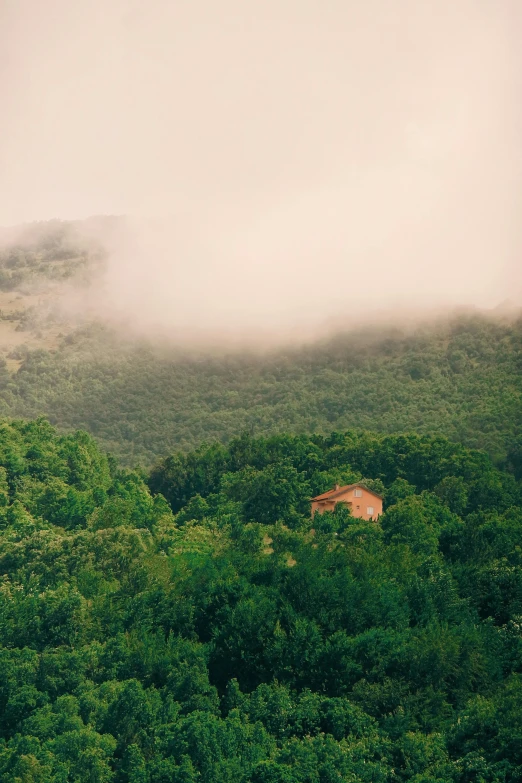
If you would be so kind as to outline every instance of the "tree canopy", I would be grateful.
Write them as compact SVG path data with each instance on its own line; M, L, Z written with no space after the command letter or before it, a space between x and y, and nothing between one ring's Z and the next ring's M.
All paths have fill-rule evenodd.
M6 420L0 424L0 777L1 783L248 783L330 783L334 781L441 783L514 783L522 777L522 652L521 485L512 471L495 466L488 455L439 436L389 435L358 431L311 435L243 436L166 456L147 475L119 467L84 431L60 436L43 418L30 422ZM339 481L380 482L386 507L378 523L355 520L346 508L311 519L307 498Z
M420 434L439 434L474 448L485 449L497 464L508 463L522 475L522 321L501 323L478 315L467 316L405 332L381 328L348 333L300 348L277 349L264 354L232 352L213 355L126 341L106 327L91 325L65 334L54 351L44 347L33 350L22 345L12 351L7 361L16 364L17 371L9 373L0 358L0 415L33 418L43 415L62 430L86 429L130 468L139 463L148 468L157 458L177 449L189 451L204 442L219 441L225 444L245 431L258 436L284 432L328 434L332 430L358 429L385 433L416 432Z

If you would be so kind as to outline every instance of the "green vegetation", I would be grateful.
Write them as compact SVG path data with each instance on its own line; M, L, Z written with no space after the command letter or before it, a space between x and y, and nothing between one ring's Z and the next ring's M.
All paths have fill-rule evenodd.
M33 228L32 239L0 251L0 328L5 360L0 358L0 415L33 419L0 422L0 783L380 783L515 783L522 779L522 361L522 321L465 316L408 331L365 328L304 347L260 353L198 354L126 340L99 323L72 330L52 307L51 289L67 279L81 285L103 262L103 251L62 223ZM358 522L344 509L310 519L309 498L337 483L365 482L385 496L385 511L379 523Z
M365 432L238 439L171 455L157 464L149 478L117 467L85 432L59 436L45 420L0 423L0 783L332 783L338 781L441 783L515 783L522 778L522 650L521 487L512 473L497 469L486 454L437 437L375 435ZM307 497L335 483L363 479L384 490L385 512L379 523L360 523L343 510L310 521Z
M30 224L13 232L15 235L0 245L0 291L29 290L40 289L50 282L61 282L74 278L87 278L100 264L105 258L105 253L100 244L88 239L79 232L80 223L57 221Z
M286 431L300 433L350 429L396 432L438 433L475 448L486 449L497 464L519 449L522 432L522 322L502 323L478 316L458 318L406 334L384 331L349 333L308 347L274 351L268 354L190 355L167 348L162 352L146 343L128 344L107 329L96 325L67 335L58 351L16 349L10 356L20 362L18 373L1 375L0 415L33 418L45 413L52 423L65 430L87 429L103 446L131 466L139 462L149 466L159 456L176 449L188 450L209 439L225 442L244 431L260 435Z
M71 320L61 306L62 299L74 290L78 293L101 275L105 267L107 254L99 240L94 239L95 233L108 235L116 220L94 218L86 221L72 222L53 221L29 224L12 229L0 229L0 365L4 367L4 361L11 374L19 368L25 355L34 350L55 351L63 342L64 336L70 333L73 327Z

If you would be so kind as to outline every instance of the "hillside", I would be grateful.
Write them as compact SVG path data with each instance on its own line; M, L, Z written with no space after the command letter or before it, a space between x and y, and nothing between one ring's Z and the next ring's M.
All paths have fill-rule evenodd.
M29 226L4 235L0 258L0 415L32 418L44 414L61 430L85 429L127 464L151 465L158 457L174 449L189 449L209 439L224 442L244 431L259 435L287 431L298 433L351 429L397 432L438 433L473 447L486 449L497 463L519 458L522 427L522 320L515 315L467 314L419 325L408 330L362 323L358 328L308 345L260 351L193 351L166 341L132 340L108 325L85 321L80 327L60 304L72 291L83 291L93 281L102 279L107 257L102 238L110 236L121 222L115 217L72 223L53 221Z
M487 456L441 438L345 434L305 437L243 438L165 459L149 477L152 490L163 489L173 510L160 494L153 497L138 474L119 470L84 432L60 437L46 422L1 422L0 455L0 782L5 783L223 783L328 783L335 781L438 783L516 783L522 776L522 664L521 489L512 476L496 469ZM385 512L379 523L360 523L344 510L310 521L307 498L337 480L370 480L385 494Z
M130 344L103 326L87 327L67 335L56 350L18 348L11 356L19 358L18 372L2 374L1 414L32 417L44 414L62 429L84 428L96 436L100 443L130 464L139 461L149 465L159 455L176 448L188 449L210 438L224 442L243 431L264 434L283 431L306 432L353 428L389 432L439 433L470 446L485 449L499 462L519 443L522 430L522 323L499 323L480 316L463 317L406 334L372 332L348 333L326 342L264 354L192 355L167 348L161 351L148 343Z
M128 339L103 323L74 324L58 305L65 285L82 287L104 262L91 247L81 261L63 232L45 257L40 240L18 268L4 258L4 362L0 368L1 414L37 420L3 420L0 430L0 783L330 783L340 780L374 783L515 783L522 777L522 642L522 567L519 544L522 527L522 321L465 314L407 330L365 326L312 344L262 352L191 352L181 347ZM384 496L384 513L377 524L355 521L345 508L310 520L309 498L337 483L363 482ZM149 466L130 471L119 464Z
M0 361L4 359L10 372L15 372L21 364L21 357L28 350L54 350L60 346L64 337L75 327L62 306L64 299L71 291L84 289L102 274L107 256L101 237L108 235L115 225L116 218L92 218L85 221L45 221L9 228L0 228Z

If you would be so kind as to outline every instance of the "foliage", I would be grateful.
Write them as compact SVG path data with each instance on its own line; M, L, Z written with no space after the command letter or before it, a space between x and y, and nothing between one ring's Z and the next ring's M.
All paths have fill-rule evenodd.
M3 422L0 437L0 782L14 783L325 783L345 781L434 783L480 781L514 783L522 777L522 649L521 488L512 474L497 468L486 455L440 437L379 435L363 432L233 439L227 447L216 444L169 456L155 466L146 485L139 474L118 468L84 432L59 436L45 420ZM378 523L358 521L344 509L311 522L307 498L335 481L356 479L384 488L385 511Z
M392 433L413 431L423 434L441 434L473 448L486 449L497 464L505 465L520 478L522 474L521 322L500 322L476 315L456 318L407 333L385 329L347 333L306 347L260 353L193 354L173 349L160 350L147 343L127 343L105 327L92 325L68 334L57 351L17 349L20 368L10 377L0 366L0 414L33 418L44 414L63 430L85 429L128 465L151 465L157 457L176 449L189 451L204 442L219 441L225 443L244 432L262 436L287 431L302 433L352 429Z

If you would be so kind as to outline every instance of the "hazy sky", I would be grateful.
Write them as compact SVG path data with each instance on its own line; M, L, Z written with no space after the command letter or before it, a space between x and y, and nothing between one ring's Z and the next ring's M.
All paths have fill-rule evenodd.
M210 317L257 320L333 306L369 310L374 306L445 301L493 305L506 296L521 299L522 191L522 2L515 0L0 0L0 224L107 213L159 216L165 219L152 240L146 231L117 251L112 272L125 308L144 296L152 314L174 309L179 315L196 297Z

